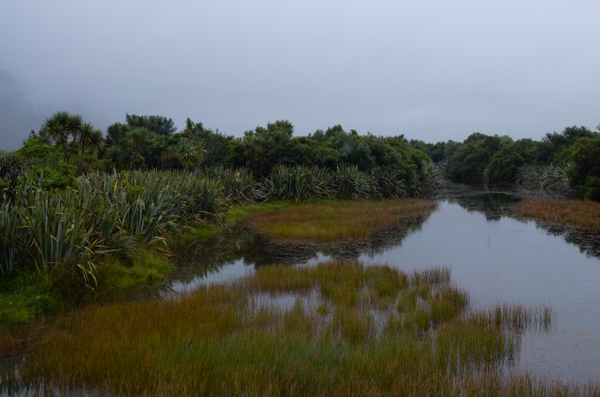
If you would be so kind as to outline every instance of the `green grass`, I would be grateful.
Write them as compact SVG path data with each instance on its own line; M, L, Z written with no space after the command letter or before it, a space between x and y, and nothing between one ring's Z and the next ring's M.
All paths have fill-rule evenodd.
M264 212L277 212L293 205L293 201L269 201L271 202L252 203L233 206L228 212L226 218L226 224L231 226L251 215Z
M57 294L53 292L48 278L35 273L19 272L0 284L0 318L0 328L25 323L36 317L39 313L55 309L61 306L64 302Z
M596 231L600 231L600 203L593 201L584 201L576 200L562 201L540 200L530 200L520 202L515 205L515 209L518 215L528 218L549 222L557 223L564 226L576 227L588 230Z
M4 380L6 387L52 387L55 393L68 390L86 390L92 395L164 396L234 395L261 396L302 395L328 396L371 395L460 396L500 395L571 395L574 391L572 386L535 379L525 374L505 375L499 366L518 350L520 334L505 321L496 321L496 312L474 312L468 310L468 294L444 281L445 275L406 274L384 266L366 267L357 262L332 262L309 268L271 266L258 268L255 275L226 284L217 285L168 300L121 303L89 308L72 315L44 337L44 343L32 348L27 360L19 369L19 377ZM530 323L540 321L536 313L520 308L504 307L501 320L517 316ZM287 297L290 305L285 308L263 297ZM599 393L596 384L580 388L585 394ZM399 302L410 296L410 304L398 311ZM418 294L427 288L428 294Z
M102 264L104 271L101 288L100 292L105 295L114 295L127 290L144 285L148 285L163 279L173 270L173 267L164 255L151 249L146 249L139 252L130 263L111 257Z
M271 238L278 239L306 240L324 242L345 239L368 239L374 230L387 227L398 221L400 217L432 212L438 206L435 202L411 199L391 199L388 200L332 201L312 202L284 207L275 211L255 213L248 216L248 222L253 225L262 233Z

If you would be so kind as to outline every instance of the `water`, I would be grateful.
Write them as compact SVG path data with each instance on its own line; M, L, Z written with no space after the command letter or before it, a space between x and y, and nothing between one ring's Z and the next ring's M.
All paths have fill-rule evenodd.
M469 291L473 305L477 307L492 306L499 303L552 306L556 315L553 329L548 332L525 333L517 366L541 376L585 382L600 380L600 262L598 258L600 235L571 232L518 219L512 211L512 205L517 199L513 193L465 191L450 191L439 199L439 209L427 218L415 218L407 225L401 225L360 245L342 244L327 246L308 245L297 247L275 245L246 229L223 237L219 248L215 248L220 259L216 261L209 250L198 252L199 247L192 247L180 257L180 263L185 263L191 273L174 282L171 287L178 292L252 273L255 267L277 262L312 264L332 258L357 258L368 264L387 264L406 271L441 266L451 268L452 281Z
M323 260L356 258L368 264L386 264L407 271L443 266L452 269L452 282L468 290L474 307L494 306L498 303L553 306L555 318L551 331L525 332L516 366L540 376L580 382L600 381L600 235L563 230L551 225L541 225L519 219L511 208L522 193L478 191L450 186L438 199L439 209L427 217L415 217L388 230L377 233L368 241L360 243L339 243L323 245L274 244L244 226L225 232L206 242L197 242L178 253L176 278L164 289L157 293L167 296L252 274L257 267L278 263L313 265ZM13 367L22 357L15 356L0 361L6 367ZM156 297L156 289L148 289L145 293ZM286 299L281 305L290 304L294 299Z

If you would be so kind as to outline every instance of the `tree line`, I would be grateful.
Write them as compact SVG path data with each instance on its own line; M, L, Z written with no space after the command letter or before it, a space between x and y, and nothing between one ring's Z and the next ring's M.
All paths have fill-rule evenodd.
M46 182L60 187L72 184L75 177L89 171L160 170L207 168L218 166L233 168L245 167L258 179L267 177L276 166L297 166L316 167L334 170L340 164L355 166L364 173L375 168L393 172L405 181L423 177L428 164L433 161L452 181L473 184L503 184L522 183L561 191L583 199L600 200L600 134L585 127L566 127L561 132L546 133L541 140L524 139L514 140L510 136L486 135L478 132L472 134L461 143L452 140L433 143L426 143L420 140L407 140L403 135L384 137L370 134L360 135L354 130L346 131L338 125L303 136L294 136L294 126L288 120L280 120L246 131L242 137L235 137L209 128L188 118L184 130L178 133L172 119L161 116L143 116L126 113L125 122L111 124L104 135L81 117L67 112L57 112L47 119L38 132L33 131L16 153L47 173Z
M592 131L585 127L572 126L564 128L561 132L546 133L540 141L528 139L513 140L510 136L487 135L474 132L461 143L450 140L433 144L417 140L410 140L411 146L427 153L434 162L444 168L449 179L456 182L472 184L502 184L521 183L535 187L546 187L564 192L580 198L600 201L600 126L596 127L598 131Z
M104 134L83 120L80 115L73 115L66 112L57 112L47 119L38 132L33 131L16 153L37 167L46 171L47 180L55 180L58 187L68 185L74 177L90 171L113 171L195 169L199 167L208 168L219 166L234 168L246 167L258 179L267 177L276 166L301 166L334 170L339 165L356 166L362 173L374 169L391 170L409 185L411 181L422 177L431 161L426 152L411 146L403 135L392 137L383 137L370 134L360 135L354 130L346 131L339 125L315 132L306 136L294 136L294 126L288 120L279 120L246 132L239 138L206 127L200 122L194 122L188 117L184 131L178 132L172 119L161 116L143 116L126 114L125 123L118 122L109 126Z

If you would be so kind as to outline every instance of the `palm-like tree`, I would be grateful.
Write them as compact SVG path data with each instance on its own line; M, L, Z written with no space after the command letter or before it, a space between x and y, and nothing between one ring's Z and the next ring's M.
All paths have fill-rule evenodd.
M200 166L204 158L205 151L201 142L195 143L185 138L180 140L177 149L177 157L181 164L188 169L194 167Z
M84 125L83 118L79 115L72 115L66 111L61 111L53 114L51 118L47 119L43 127L43 129L49 138L54 141L60 143L64 155L67 163L68 163L78 144L81 138L81 132Z

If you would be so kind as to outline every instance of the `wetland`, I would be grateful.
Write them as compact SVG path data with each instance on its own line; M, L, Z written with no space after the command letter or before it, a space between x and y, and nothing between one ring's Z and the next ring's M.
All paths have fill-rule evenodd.
M434 201L420 201L420 208L403 211L359 236L332 238L294 238L278 236L260 226L277 224L276 215L287 213L288 219L304 204L287 206L249 217L210 236L182 241L172 259L175 270L165 282L138 290L130 299L87 308L57 320L41 346L31 347L26 354L5 356L2 360L5 394L19 390L23 395L85 394L160 395L246 394L251 395L358 395L397 395L566 394L597 395L600 376L600 257L598 234L592 230L563 227L547 220L535 221L518 214L515 204L531 197L529 192L514 190L490 190L448 184ZM322 206L335 206L332 201L309 204L316 214L324 213Z

